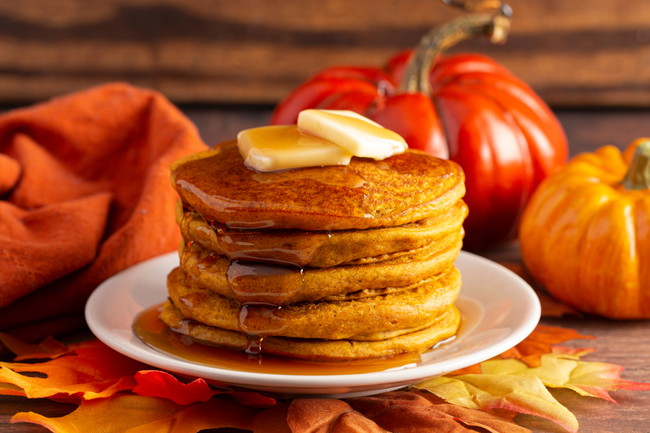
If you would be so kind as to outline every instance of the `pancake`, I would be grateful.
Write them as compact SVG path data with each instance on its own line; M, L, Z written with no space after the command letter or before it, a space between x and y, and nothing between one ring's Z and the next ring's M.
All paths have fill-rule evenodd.
M209 225L196 211L184 211L180 201L177 211L177 218L184 240L198 243L208 250L231 260L243 259L290 264L297 266L326 267L352 263L369 263L379 260L384 260L386 255L398 256L426 246L461 230L463 221L467 215L467 207L463 201L459 201L446 208L440 209L436 215L411 223L395 227L381 227L372 229L336 231L266 230L237 230L229 229L223 224Z
M170 180L180 197L176 218L184 241L179 248L180 265L167 276L168 299L159 318L173 330L204 342L255 353L270 353L307 359L337 360L387 356L408 352L419 353L456 334L461 316L454 305L460 290L461 276L454 264L462 246L464 220L468 211L462 200L465 191L463 170L455 163L412 150L380 161L354 157L347 166L312 167L262 173L245 166L234 139L173 163Z
M458 329L460 321L460 314L454 306L450 306L438 316L437 321L429 327L388 339L377 341L302 339L281 337L265 337L261 342L262 352L276 355L313 360L330 361L338 361L391 356L409 352L420 353L429 349L436 344L455 335ZM161 320L171 328L189 336L197 341L243 351L247 350L251 344L250 337L245 334L216 327L205 325L195 321L187 319L168 301L164 306L161 315Z
M169 298L185 317L206 325L263 337L276 336L338 340L347 339L369 341L390 338L430 326L443 311L454 303L460 290L460 272L454 267L438 278L411 290L360 299L311 303L307 302L279 306L259 303L243 304L198 286L178 267L168 277Z
M412 285L448 270L453 264L462 246L462 234L458 231L423 248L413 251L404 252L396 257L389 255L374 263L343 265L325 268L301 268L247 261L230 261L227 257L217 255L195 243L180 249L180 267L199 285L227 297L233 298L243 302L263 302L281 305L289 303L324 300L344 296L350 293L387 288L398 288Z
M171 182L186 207L195 210L210 224L219 223L231 228L242 229L292 229L326 231L391 227L415 222L436 214L442 209L448 208L460 200L465 191L463 170L456 163L413 150L379 161L362 158L353 158L348 166L311 167L277 172L260 173L245 166L237 148L237 142L233 140L216 146L210 150L189 156L174 163L171 169Z

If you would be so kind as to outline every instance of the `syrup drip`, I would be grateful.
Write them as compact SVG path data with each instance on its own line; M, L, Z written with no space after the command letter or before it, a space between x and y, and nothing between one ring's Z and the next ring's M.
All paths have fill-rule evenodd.
M302 269L291 268L258 262L248 262L235 260L231 262L227 272L228 282L235 296L241 301L238 319L240 329L248 336L248 345L245 353L257 355L263 353L263 341L265 336L281 334L287 324L278 313L282 310L281 304L287 300L302 284ZM264 323L271 323L271 327L260 328L258 324L260 320ZM260 288L264 288L264 292L260 292ZM245 299L255 299L249 302Z
M312 260L315 250L312 245L304 247L295 243L287 242L283 243L281 248L277 246L277 242L270 247L268 239L268 231L264 232L252 229L229 229L223 224L216 221L205 221L207 225L200 225L193 228L204 238L216 237L217 252L233 261L237 260L244 261L259 261L281 265L301 267L308 263ZM309 231L308 234L312 237L328 239L332 239L332 233L328 231ZM184 209L184 223L191 221L195 216L192 211ZM291 230L274 229L278 238L282 238L282 234ZM187 248L191 247L193 240L188 240Z
M173 357L194 363L224 369L259 373L297 375L324 375L357 374L413 367L420 359L418 354L406 354L389 357L347 361L312 361L271 355L267 353L263 354L251 354L240 351L236 351L200 343L188 336L189 321L179 328L174 330L169 329L158 317L160 313L160 304L144 310L135 320L133 326L134 333L141 341L154 349Z
M265 336L281 334L287 325L279 313L282 308L281 304L287 301L293 293L300 288L303 282L303 268L291 268L259 262L248 262L235 260L231 262L227 272L228 281L232 291L239 300L244 300L240 307L238 320L240 328L248 337L248 345L245 353L257 355L263 353L263 341ZM272 323L271 327L261 329L257 324L261 318L263 323ZM247 302L246 299L255 299L255 302ZM260 288L264 288L265 292L260 292Z
M278 305L286 302L296 291L300 289L304 281L302 268L281 266L260 262L235 260L230 263L227 272L227 280L235 296L241 301L245 302L249 299L253 299L257 302Z
M240 330L250 336L259 337L263 337L271 335L281 335L282 331L286 328L286 323L278 314L283 307L279 305L260 303L256 302L254 303L242 303L239 312L239 318ZM259 318L265 323L271 323L271 326L264 328L260 328L257 324Z
M246 337L248 337L247 346L244 352L250 355L262 355L262 344L264 337L256 336L250 334Z
M209 224L217 238L217 243L220 249L220 252L232 261L236 260L247 261L261 261L269 263L299 267L303 266L311 261L314 253L314 248L303 248L298 245L286 244L281 249L275 245L271 247L264 239L264 234L256 230L226 230L222 224L213 221ZM313 237L323 236L328 239L332 237L331 232L309 232L309 235ZM282 230L276 231L281 236Z

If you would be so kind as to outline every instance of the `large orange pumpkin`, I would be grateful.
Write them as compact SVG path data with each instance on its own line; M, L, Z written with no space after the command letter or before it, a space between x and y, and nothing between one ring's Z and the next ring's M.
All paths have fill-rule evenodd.
M490 58L477 54L441 55L448 47L464 39L486 34L496 42L503 41L509 27L509 9L502 4L496 13L473 13L437 27L424 36L416 49L393 57L386 68L349 66L334 66L319 72L289 94L275 109L271 119L272 124L295 124L300 111L310 108L348 110L355 111L402 135L411 147L457 162L465 171L467 192L464 198L470 210L464 225L466 232L463 248L478 251L514 238L521 211L539 182L567 161L568 147L562 126L546 103L523 81ZM472 8L495 3L486 1L457 3Z
M587 153L576 156L564 167L543 182L533 195L523 215L519 234L522 256L527 269L554 296L580 310L613 318L650 318L650 139L638 139L624 153L612 146L603 147L593 153Z

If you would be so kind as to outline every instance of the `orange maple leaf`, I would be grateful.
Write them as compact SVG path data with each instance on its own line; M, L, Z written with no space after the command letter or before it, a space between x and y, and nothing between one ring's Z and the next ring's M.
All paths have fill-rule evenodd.
M120 391L129 390L136 385L134 373L145 368L144 364L123 356L97 340L68 346L66 350L48 354L52 359L39 363L29 362L0 362L0 383L11 386L0 387L0 394L24 396L30 398L51 398L61 400L70 400L104 398L109 397ZM24 359L41 358L45 355L41 352L28 355L24 353L20 356Z
M261 433L290 433L286 423L286 404L278 404L270 408L258 409L247 407L226 399L215 399L190 405L180 405L166 399L128 395L114 395L110 398L83 401L75 411L63 417L50 418L31 412L22 412L12 416L11 423L25 422L37 424L56 432L67 433L96 431L100 424L102 433L195 433L204 429L235 428Z
M31 344L25 343L17 338L5 333L0 332L0 350L3 346L16 355L14 361L19 361L27 359L51 359L66 353L70 350L67 346L51 337L47 338L38 344Z
M519 359L527 365L531 367L539 366L541 362L541 356L548 353L560 353L569 356L583 355L592 352L594 349L586 348L574 349L558 346L561 343L576 339L592 339L595 337L584 335L573 329L557 327L539 324L528 337L512 348L498 355L495 359ZM481 374L481 364L479 363L455 371L448 374L449 376L468 374Z
M527 338L512 348L497 356L502 359L518 359L532 367L539 366L542 355L553 352L555 346L564 342L576 339L593 339L593 336L584 335L573 329L539 324L535 329ZM591 349L579 349L575 351L582 353L586 350L591 351ZM566 349L562 351L567 354L572 352Z

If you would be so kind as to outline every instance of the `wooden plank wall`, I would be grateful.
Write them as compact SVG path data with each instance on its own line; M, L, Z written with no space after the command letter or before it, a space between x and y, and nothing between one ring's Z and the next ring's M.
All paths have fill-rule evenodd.
M336 64L358 64L379 65L392 54L415 44L428 28L462 14L436 0L25 0L0 0L0 104L25 103L108 81L119 80L160 90L177 103L235 104L274 104L297 84L321 68ZM650 107L650 0L509 0L514 10L512 33L506 46L492 46L484 40L464 44L457 49L483 52L494 57L532 85L551 104L558 107Z

